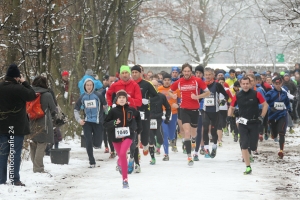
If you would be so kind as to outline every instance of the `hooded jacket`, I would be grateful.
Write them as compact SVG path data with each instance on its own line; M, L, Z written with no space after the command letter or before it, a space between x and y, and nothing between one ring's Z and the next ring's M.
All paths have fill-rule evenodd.
M101 89L103 86L103 85L100 80L96 80L93 76L89 75L84 75L82 79L78 82L78 87L80 91L80 95L84 94L85 93L84 86L87 79L91 79L94 83L94 90L96 90L96 91Z
M19 84L15 79L8 77L5 78L6 81L0 83L0 134L8 134L13 131L14 135L25 135L30 134L29 121L26 111L26 102L34 100L36 97L35 91L32 88L27 81L26 81L21 84ZM8 127L13 127L13 130L12 130Z
M141 90L139 86L136 82L131 79L130 79L127 81L119 80L111 85L108 89L106 93L106 98L108 106L112 106L113 102L113 95L114 95L120 90L124 90L127 92L128 96L128 100L130 107L136 108L142 105L142 95Z
M134 135L135 130L138 134L142 132L142 126L140 114L136 109L131 107L130 108L128 104L123 105L125 106L118 105L114 108L111 109L105 119L103 125L107 130L108 135L109 139L113 142L120 142L127 138L133 139ZM117 128L118 127L129 127L130 131L130 136L123 138L116 138L115 135L115 128ZM115 124L115 122L118 118L121 122L119 124Z
M170 119L169 118L171 114L171 108L169 103L165 95L161 93L158 93L158 95L150 99L150 118L153 119L161 119L163 115L163 106L165 107L166 111L166 119Z
M84 121L86 122L90 122L98 124L102 122L103 122L103 118L104 112L103 105L107 105L105 99L99 92L95 91L95 84L92 89L91 93L87 93L85 89L85 93L80 96L75 105L74 111L74 115L77 122L80 123L81 119L79 111L83 108L85 116ZM94 84L93 80L88 78L89 79L86 79L84 83L84 88L87 81L92 81Z
M45 114L44 117L35 120L31 120L30 123L31 135L30 139L36 142L54 143L54 135L52 117L54 117L56 113L56 106L52 95L49 90L41 87L36 87L32 87L36 93L40 93L41 95L40 103Z

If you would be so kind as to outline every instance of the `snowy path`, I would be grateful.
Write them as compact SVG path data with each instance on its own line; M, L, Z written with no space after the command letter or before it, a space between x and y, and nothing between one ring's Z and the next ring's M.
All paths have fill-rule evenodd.
M200 155L200 161L195 163L193 167L187 166L187 158L181 151L177 153L170 152L170 161L166 162L162 161L163 155L156 157L157 162L155 166L149 165L150 156L141 156L141 165L142 173L129 175L129 181L130 189L126 190L122 189L122 180L120 174L115 171L116 159L112 160L107 159L109 155L103 153L103 149L95 151L95 158L105 160L103 161L97 161L97 166L102 166L92 169L88 168L87 156L84 148L80 148L80 143L77 141L69 141L64 143L59 147L72 147L71 156L69 165L57 165L51 164L49 156L44 158L45 165L45 169L52 173L53 178L46 174L36 174L32 173L32 165L31 161L25 161L22 166L21 173L21 179L26 185L26 187L14 187L12 192L9 194L9 186L0 186L0 199L97 199L199 199L265 199L300 199L299 180L299 171L299 151L300 135L298 131L298 134L287 138L287 155L283 161L278 161L276 157L278 146L272 140L265 141L259 144L259 149L261 153L252 165L253 171L252 175L246 176L241 173L245 170L245 166L242 162L238 144L233 142L231 137L224 137L223 147L218 148L217 156L213 159L207 159ZM179 140L177 144L182 144Z

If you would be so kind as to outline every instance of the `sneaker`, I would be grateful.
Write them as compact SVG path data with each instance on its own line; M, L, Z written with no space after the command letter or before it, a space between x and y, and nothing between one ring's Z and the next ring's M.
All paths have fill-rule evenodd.
M146 156L148 155L149 151L149 146L147 145L148 146L144 146L143 149L143 155Z
M200 150L200 154L203 155L205 154L205 152L204 148L201 148Z
M194 162L192 158L193 157L188 157L188 164L189 166L193 166Z
M223 130L223 132L225 136L229 136L229 132L227 128L225 127Z
M295 132L293 128L290 128L289 131L289 133L293 134Z
M191 146L192 149L190 150L194 151L196 147L196 142L192 142L191 145Z
M173 146L172 149L173 152L178 152L177 146Z
M164 155L163 161L169 161L169 156L168 155Z
M187 153L186 149L183 149L183 154L187 154Z
M16 181L18 182L14 182L13 185L18 186L25 186L25 184L20 181Z
M109 158L112 159L116 157L116 156L115 152L111 152Z
M207 149L205 149L205 153L204 157L207 158L211 158L210 155L210 151Z
M160 155L160 148L157 148L156 151L156 155Z
M119 171L119 172L122 176L122 169L118 162L117 161L117 165L116 170Z
M256 150L257 151L253 151L253 155L259 155L258 151Z
M217 147L216 145L214 149L214 146L212 149L212 153L211 151L210 157L213 158L216 156L217 148Z
M221 147L222 147L222 142L218 142L218 146Z
M264 140L268 140L269 136L268 132L267 134L266 132L264 135Z
M238 135L236 135L238 134L234 135L234 142L237 142L238 140Z
M171 140L169 144L169 145L172 149L175 145L175 140Z
M156 159L154 158L152 158L150 162L150 165L155 165L156 163Z
M140 165L136 164L135 167L135 173L140 173L141 171Z
M274 142L277 142L275 143L279 142L278 138L276 138L278 137L274 138Z
M283 151L284 150L280 150L278 153L279 159L283 159L284 154Z
M193 161L199 161L199 158L197 154L194 154L193 157Z
M259 134L259 141L262 142L263 140L263 135L261 134Z
M254 161L254 159L252 155L250 155L249 160L250 158L250 163L253 163Z
M123 189L129 189L129 186L128 181L129 180L125 179L123 181Z
M252 171L251 167L246 167L246 172L245 170L244 175L248 175L252 173Z
M96 166L97 165L93 164L88 167L90 168L95 168Z
M106 147L104 153L109 153L109 149L107 148Z
M130 158L128 162L128 174L131 174L133 172L134 166L134 159L132 158Z

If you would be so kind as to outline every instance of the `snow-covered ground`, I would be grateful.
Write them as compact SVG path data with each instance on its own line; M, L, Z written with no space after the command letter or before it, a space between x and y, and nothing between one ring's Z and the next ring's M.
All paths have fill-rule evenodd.
M155 166L149 165L150 155L146 157L141 154L141 174L129 174L129 181L130 189L122 189L122 182L121 175L115 170L116 159L108 159L109 154L104 154L102 149L94 150L95 158L102 161L97 161L97 167L92 169L88 168L88 161L85 149L80 147L80 143L78 139L65 141L59 144L61 148L66 147L72 148L69 165L59 165L51 164L49 155L44 157L45 169L52 175L32 173L32 164L30 160L25 160L21 167L21 179L27 187L17 187L5 185L0 185L0 199L75 199L170 199L174 200L179 199L249 199L300 199L300 153L300 130L296 129L296 134L287 134L284 160L277 160L278 143L271 140L260 142L259 147L260 155L255 157L255 161L252 165L253 173L247 176L243 175L246 166L242 161L238 143L234 143L232 137L223 137L223 147L218 147L217 156L213 159L208 159L200 155L200 161L190 168L187 164L187 158L180 148L178 153L170 152L170 162L162 161L163 153L156 157L157 161ZM177 144L181 144L180 139Z

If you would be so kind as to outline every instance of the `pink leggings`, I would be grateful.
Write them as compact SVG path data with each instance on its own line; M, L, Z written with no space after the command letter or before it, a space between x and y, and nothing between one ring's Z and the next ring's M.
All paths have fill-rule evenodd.
M125 179L128 179L128 170L127 155L127 151L131 145L132 144L132 140L128 138L127 137L124 141L120 142L113 142L113 145L118 155L119 159L118 160L118 164L121 166L122 172L123 181Z

